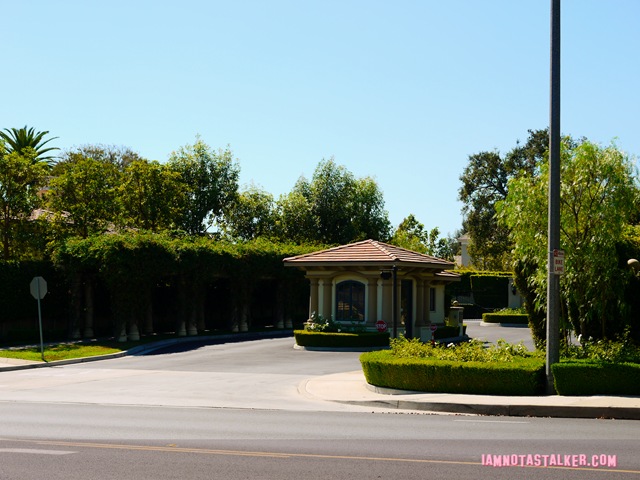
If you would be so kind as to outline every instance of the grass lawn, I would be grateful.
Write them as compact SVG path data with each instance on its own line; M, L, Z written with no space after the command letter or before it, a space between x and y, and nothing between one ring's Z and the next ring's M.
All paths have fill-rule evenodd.
M96 356L120 352L127 349L127 344L118 345L113 342L105 342L104 344L98 343L87 344L77 343L63 343L55 345L47 345L44 349L44 357L46 361L51 361L72 359ZM23 348L15 348L4 350L0 350L0 357L11 358L35 361L42 361L41 351L39 346L32 346Z

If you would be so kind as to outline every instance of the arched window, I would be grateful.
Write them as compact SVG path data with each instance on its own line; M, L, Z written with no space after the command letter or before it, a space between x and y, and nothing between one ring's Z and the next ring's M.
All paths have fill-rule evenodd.
M360 282L350 280L341 282L336 285L336 320L341 321L365 321L365 285Z

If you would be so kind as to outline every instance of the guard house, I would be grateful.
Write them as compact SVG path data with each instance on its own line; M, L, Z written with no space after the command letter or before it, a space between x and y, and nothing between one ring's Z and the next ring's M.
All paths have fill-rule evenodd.
M373 240L367 240L284 259L285 266L296 267L304 270L310 282L309 316L314 312L320 315L351 324L359 322L369 330L376 331L376 322L383 321L387 324L389 331L393 331L393 322L395 316L397 332L426 340L430 339L430 326L445 324L445 284L459 280L459 275L446 270L453 269L454 264L444 260ZM393 314L394 296L394 286L395 292L396 315Z

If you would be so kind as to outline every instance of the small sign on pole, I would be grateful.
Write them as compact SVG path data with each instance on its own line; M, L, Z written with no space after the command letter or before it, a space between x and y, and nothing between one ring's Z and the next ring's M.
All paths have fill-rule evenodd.
M42 328L41 305L41 299L46 295L47 291L47 283L43 277L38 276L33 278L30 284L30 291L32 296L37 300L38 310L38 314L40 337L40 341L41 357L44 362L45 360L44 356L43 337Z
M562 275L565 273L564 266L565 254L564 250L554 249L553 252L553 262L554 260L553 270L554 274L558 275Z
M387 331L387 324L385 321L381 320L380 320L375 323L376 327L379 332L383 333Z

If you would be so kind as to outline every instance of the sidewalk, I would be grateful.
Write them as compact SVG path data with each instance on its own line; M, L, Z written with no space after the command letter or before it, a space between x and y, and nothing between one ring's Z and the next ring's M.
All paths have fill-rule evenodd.
M324 400L357 405L405 410L413 410L462 414L509 416L523 417L527 416L573 418L607 418L640 420L640 397L589 396L585 397L555 396L527 396L523 397L409 392L379 388L367 384L362 371L354 371L309 379L302 385L308 395Z

